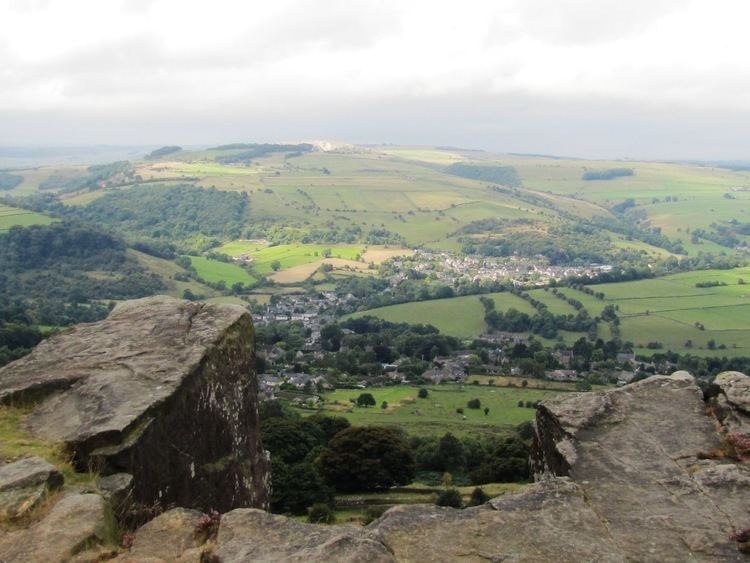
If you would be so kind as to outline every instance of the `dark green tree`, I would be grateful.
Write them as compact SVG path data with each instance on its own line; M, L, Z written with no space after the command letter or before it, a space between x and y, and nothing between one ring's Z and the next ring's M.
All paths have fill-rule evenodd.
M264 447L270 451L273 459L279 459L288 464L294 464L302 461L315 446L323 443L325 439L323 432L315 423L308 420L272 417L265 420L261 423L261 433Z
M333 500L333 489L325 483L313 465L305 462L292 465L285 464L282 460L273 458L272 463L272 474L273 482L271 502L272 508L275 512L291 512L295 514L304 514L307 508L316 503L323 503L330 504Z
M471 494L469 505L472 506L479 506L484 504L491 498L484 491L481 487L476 487Z
M414 476L415 462L411 449L401 435L389 429L377 427L352 427L338 433L329 443L318 459L317 464L326 482L341 492L367 491L410 483Z
M464 454L464 450L461 441L449 432L444 435L440 440L437 453L438 461L440 465L440 470L453 472L460 470L464 467L466 462Z
M441 492L435 502L436 505L441 506L456 508L462 508L463 502L460 492L456 488L452 488Z
M371 393L361 393L357 398L356 402L358 406L368 407L369 406L376 406L376 401Z

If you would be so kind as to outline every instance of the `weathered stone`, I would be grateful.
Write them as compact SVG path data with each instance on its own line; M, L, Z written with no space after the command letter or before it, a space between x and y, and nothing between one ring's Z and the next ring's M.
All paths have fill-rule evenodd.
M722 391L730 403L743 412L750 415L750 377L742 373L731 371L729 372L723 372L717 375L714 382Z
M712 385L708 390L706 395L717 417L725 428L727 435L745 436L750 441L750 377L738 372L724 372L717 375Z
M118 473L100 477L97 481L97 486L102 495L109 501L116 513L120 513L126 511L129 504L132 503L133 485L133 476L127 473Z
M49 563L68 560L77 553L83 550L111 540L111 531L108 527L107 504L101 496L92 494L66 496L59 501L43 519L28 528L8 533L0 537L0 560L4 563Z
M552 474L567 475L581 487L588 505L605 524L615 553L636 560L698 560L703 561L740 560L740 555L729 537L734 529L750 526L750 508L746 502L732 502L728 497L750 498L750 485L745 478L746 468L737 465L701 462L700 458L720 453L722 444L713 420L708 416L698 387L687 378L655 376L623 388L606 392L606 402L600 394L565 395L541 403L536 423L533 456L535 473L541 477ZM570 424L571 418L578 419L581 412L594 412L581 424Z
M587 504L582 489L567 479L562 478L532 485L520 492L503 496L482 507L460 510L430 506L396 506L368 527L366 534L387 546L397 561L465 561L469 562L504 561L555 561L560 563L587 561L616 562L627 560L612 543L605 524Z
M35 436L67 443L75 455L75 463L80 470L94 469L103 474L126 472L134 476L134 499L148 506L176 505L225 511L238 506L265 506L268 498L268 462L261 445L257 417L257 381L254 375L254 332L249 312L237 306L200 304L160 296L121 303L105 321L77 326L45 340L29 355L0 369L0 402L36 399L37 405L28 418L28 428Z
M63 483L63 476L56 468L44 459L37 457L29 457L4 465L0 467L0 520L14 520L24 516L35 508L46 498L48 491L59 488Z
M200 550L195 550L206 540L196 528L200 520L204 515L199 511L177 508L163 513L137 530L131 549L117 559L118 563L139 563L148 561L159 562L173 562L184 556L188 561L191 550L200 562Z
M241 563L255 561L351 562L391 562L395 559L381 542L363 536L362 531L355 528L339 526L324 526L301 523L285 517L269 514L259 510L249 509L237 509L224 515L219 530L215 555L224 563Z
M674 379L678 379L683 380L689 382L694 382L695 378L687 371L683 370L679 370L672 373L670 377Z

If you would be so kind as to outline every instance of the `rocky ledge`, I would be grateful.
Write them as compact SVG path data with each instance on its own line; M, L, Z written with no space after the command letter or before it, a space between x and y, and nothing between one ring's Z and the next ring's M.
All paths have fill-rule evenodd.
M707 401L690 376L680 372L671 377L656 376L620 389L594 393L568 393L542 403L537 415L533 462L538 481L515 493L493 499L484 506L462 510L425 505L396 506L365 528L312 525L253 509L236 509L222 516L214 539L195 547L195 515L179 530L169 523L184 522L187 516L179 511L163 514L151 528L170 530L170 545L182 546L162 555L162 560L195 560L196 554L226 563L254 561L411 561L618 562L748 561L750 525L750 469L742 454L726 440L730 434L713 415L712 398ZM122 561L146 561L132 557L157 549L152 529L143 528L136 533L133 552L122 556ZM747 384L749 378L743 375L732 378L732 389ZM733 406L726 406L726 416L733 420ZM716 378L720 385L728 377Z
M34 404L24 424L34 437L67 446L79 471L93 471L103 475L129 473L130 499L155 511L170 505L226 511L238 507L265 507L268 499L268 462L259 436L257 382L254 372L254 331L250 315L243 307L194 303L160 296L121 303L104 321L77 326L45 340L29 355L0 369L0 404Z

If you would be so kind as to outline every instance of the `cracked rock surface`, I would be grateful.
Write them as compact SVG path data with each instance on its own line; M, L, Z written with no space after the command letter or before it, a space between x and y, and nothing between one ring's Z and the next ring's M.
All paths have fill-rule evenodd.
M45 340L29 355L0 369L0 402L33 401L36 405L27 420L28 430L37 437L66 443L74 454L74 461L79 470L94 470L103 475L125 472L133 476L133 498L144 505L165 507L171 505L226 511L239 506L266 506L268 495L268 463L261 444L257 418L257 382L254 371L254 331L250 314L239 306L202 304L159 296L120 303L102 322L79 325Z

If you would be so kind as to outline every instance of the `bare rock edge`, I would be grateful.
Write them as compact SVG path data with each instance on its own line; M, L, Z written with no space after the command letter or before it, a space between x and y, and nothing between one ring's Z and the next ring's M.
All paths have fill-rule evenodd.
M0 369L0 403L34 403L34 408L27 421L28 430L36 437L67 444L80 471L96 471L103 475L127 473L133 476L132 496L136 502L156 510L172 505L226 511L238 507L267 507L269 491L269 463L261 443L258 422L258 387L254 369L254 330L250 314L239 306L203 304L159 296L120 303L102 322L79 325L47 339L30 354Z

